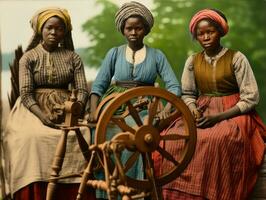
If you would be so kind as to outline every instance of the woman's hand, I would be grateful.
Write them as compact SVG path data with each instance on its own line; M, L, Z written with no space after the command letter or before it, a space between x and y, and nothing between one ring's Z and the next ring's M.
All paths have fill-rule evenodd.
M192 103L188 105L189 109L191 112L194 118L194 120L196 120L202 117L202 113L199 109L198 111L196 104Z
M96 116L95 117L98 102L99 98L99 96L95 94L91 94L91 95L86 107L87 107L86 110L87 108L87 113L85 115L84 119L88 121L89 122L93 122L97 121Z
M164 109L159 113L158 114L159 119L162 119L160 120L165 119L170 115L170 111Z
M199 117L201 118L196 118L196 126L199 128L208 128L213 126L217 123L221 121L221 119L220 115L206 115L208 116Z
M169 117L171 110L171 104L168 102L164 108L163 107L162 112L161 110L158 114L159 119L163 120L161 119L167 119L165 118Z
M95 116L95 110L90 110L87 114L86 112L84 119L89 122L93 122L97 121L96 117Z
M202 117L202 113L196 108L195 108L191 110L192 114L193 115L195 120L197 120L201 118Z
M57 127L55 123L52 122L48 116L42 115L44 116L40 116L40 118L39 118L45 126L47 126L51 128L56 128L57 129L60 127Z
M41 110L40 108L36 103L34 106L33 104L30 108L30 111L39 118L44 125L52 128L58 128L55 123L54 123L50 120L49 116L45 115Z
M223 112L219 113L215 115L208 115L201 117L200 118L196 120L197 126L199 128L208 128L213 126L217 123L221 121L235 117L241 115L241 112L238 106L236 104L235 106Z

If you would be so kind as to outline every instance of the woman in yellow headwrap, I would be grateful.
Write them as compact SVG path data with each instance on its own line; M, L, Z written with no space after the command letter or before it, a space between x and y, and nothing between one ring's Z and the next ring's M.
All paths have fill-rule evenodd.
M19 70L20 96L17 100L9 116L6 127L4 139L8 180L11 194L14 200L40 200L45 198L47 182L50 175L52 162L57 144L62 131L55 128L64 121L64 112L61 108L66 100L69 100L69 88L77 89L77 100L81 106L85 106L88 95L83 64L79 56L75 53L71 35L72 27L70 17L66 9L54 7L39 10L31 20L31 24L34 31L31 41L19 62ZM86 162L81 153L74 132L70 132L68 138L67 151L62 171L62 174L80 173L83 169ZM64 180L64 184L60 184L56 194L55 199L75 199L80 180L80 178L73 178ZM89 139L89 133L87 129L82 129L82 133ZM94 199L94 193L87 193L90 199Z
M257 84L250 65L247 59L241 52L232 50L222 46L220 39L227 34L228 30L227 20L222 12L212 9L205 9L196 13L191 20L189 28L193 36L203 48L203 51L190 56L185 63L181 81L182 85L182 98L191 111L194 116L197 127L197 143L194 156L185 171L174 181L163 187L163 195L165 200L187 199L200 200L244 200L248 198L256 181L258 168L262 162L265 146L261 135L266 136L266 128L262 121L255 111L255 107L259 101L259 93ZM164 145L167 150L173 155L178 155L178 144L169 142ZM157 157L157 165L162 171L168 168L169 162L165 159L160 161ZM182 126L180 126L180 121L177 120L175 126L169 129L169 133L182 131Z

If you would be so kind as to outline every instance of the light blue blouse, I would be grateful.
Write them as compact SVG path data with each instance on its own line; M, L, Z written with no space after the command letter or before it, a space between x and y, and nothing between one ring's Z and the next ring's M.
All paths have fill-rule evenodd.
M132 80L142 82L149 84L154 84L158 74L163 81L164 81L166 89L176 95L181 97L181 88L179 83L171 67L164 54L160 50L152 48L146 46L146 56L143 62L136 65L133 73L133 64L127 61L125 53L126 51L126 45L121 46L112 48L108 51L95 80L93 83L91 94L92 93L102 96L108 88L110 84L112 79L118 81L127 81Z

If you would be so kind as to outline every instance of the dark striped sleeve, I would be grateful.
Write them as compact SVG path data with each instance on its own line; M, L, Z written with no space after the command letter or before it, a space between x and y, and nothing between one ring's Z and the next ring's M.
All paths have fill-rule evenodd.
M87 83L85 75L84 66L82 61L80 57L80 56L75 53L73 53L73 57L74 73L74 88L78 90L78 94L77 95L78 101L82 102L85 105L86 102L88 97Z
M19 62L19 76L20 92L21 100L25 107L26 107L29 109L32 105L37 104L34 97L34 82L32 70L30 66L31 66L31 62L33 62L31 59L31 54L29 53L25 53L22 57Z

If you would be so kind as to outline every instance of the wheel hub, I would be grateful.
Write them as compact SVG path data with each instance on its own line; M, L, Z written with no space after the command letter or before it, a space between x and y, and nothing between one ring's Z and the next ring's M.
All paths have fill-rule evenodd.
M139 151L144 153L146 152L150 152L154 151L158 147L160 140L160 136L158 130L152 126L146 125L148 126L143 126L139 128L136 132L135 138L135 142L136 146Z

